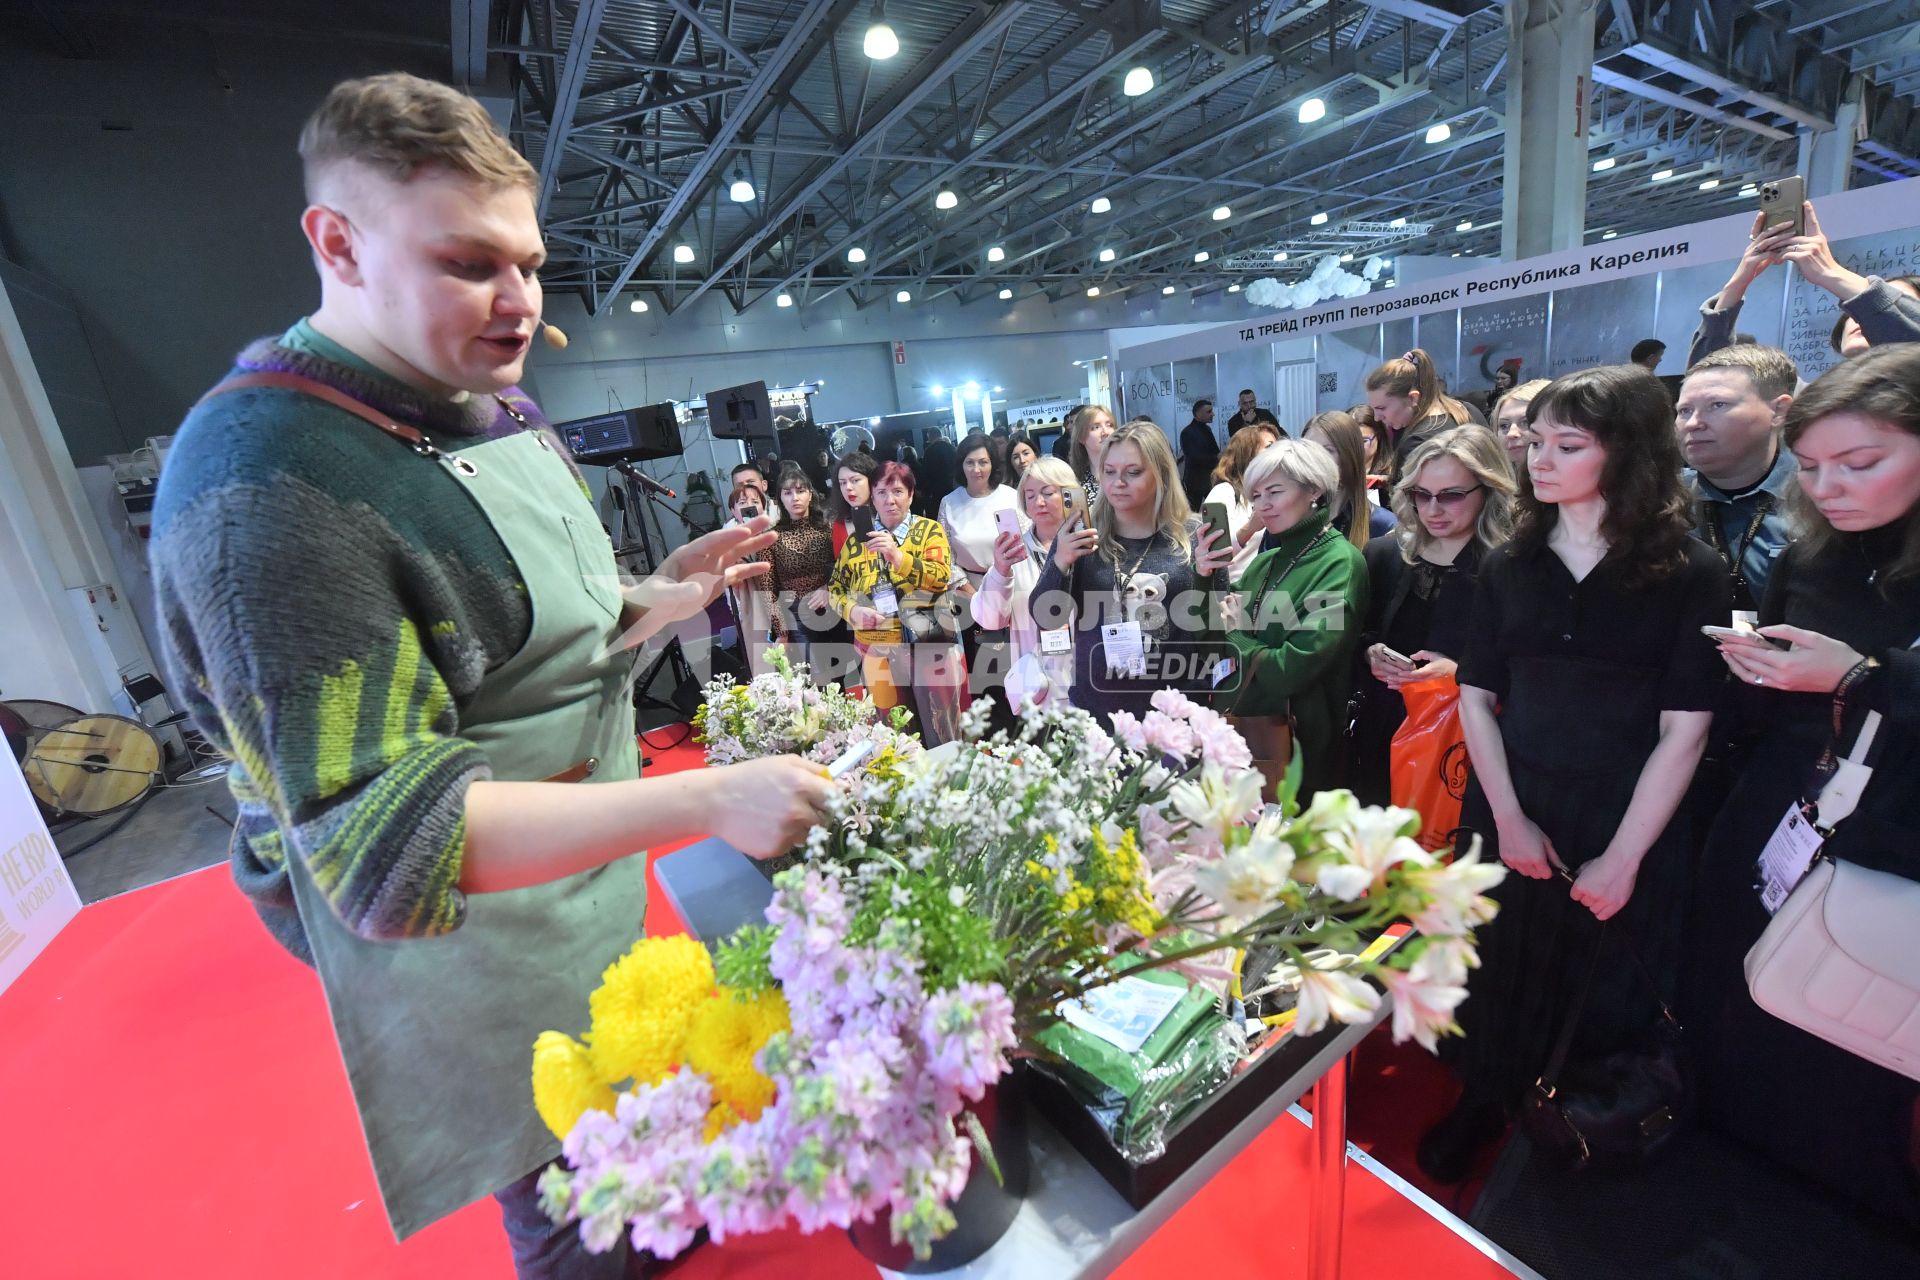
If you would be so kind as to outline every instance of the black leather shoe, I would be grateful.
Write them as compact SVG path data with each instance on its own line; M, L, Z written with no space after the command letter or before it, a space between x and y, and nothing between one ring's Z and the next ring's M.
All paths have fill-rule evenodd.
M1506 1125L1505 1111L1498 1104L1464 1095L1453 1110L1426 1133L1419 1144L1416 1156L1418 1166L1428 1177L1439 1183L1452 1185L1465 1181L1472 1172L1480 1151L1503 1133Z

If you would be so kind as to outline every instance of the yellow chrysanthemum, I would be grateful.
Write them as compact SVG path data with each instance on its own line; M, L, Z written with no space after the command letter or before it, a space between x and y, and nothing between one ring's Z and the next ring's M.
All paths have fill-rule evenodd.
M687 1027L696 1008L711 997L715 986L710 954L698 941L683 935L643 939L604 972L601 985L589 996L592 1024L587 1040L599 1080L610 1085L630 1078L641 1084L656 1084L680 1064Z
M565 1138L586 1110L596 1109L611 1113L615 1105L615 1093L597 1077L589 1052L585 1046L559 1031L542 1032L534 1044L531 1075L534 1102L539 1115L556 1137Z
M754 1057L775 1033L791 1030L788 1006L781 994L771 991L752 998L743 998L723 987L718 995L696 1009L685 1039L685 1063L708 1078L718 1099L743 1118L754 1120L773 1099L774 1083L754 1066Z

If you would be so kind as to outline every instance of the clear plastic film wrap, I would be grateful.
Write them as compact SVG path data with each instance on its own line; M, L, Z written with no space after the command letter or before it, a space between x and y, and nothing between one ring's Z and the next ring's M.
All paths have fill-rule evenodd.
M1178 988L1180 998L1136 1048L1130 1049L1085 1027L1063 1022L1042 1033L1041 1042L1055 1057L1042 1066L1068 1086L1122 1156L1137 1165L1164 1155L1167 1134L1232 1078L1248 1047L1243 1030L1223 1015L1218 999L1203 987L1194 987L1175 975L1154 972L1131 980Z

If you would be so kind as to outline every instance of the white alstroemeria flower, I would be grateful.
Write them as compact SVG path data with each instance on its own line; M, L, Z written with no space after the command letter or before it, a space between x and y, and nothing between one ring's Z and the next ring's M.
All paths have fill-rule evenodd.
M1418 980L1452 986L1464 987L1468 980L1469 970L1480 967L1480 961L1474 945L1464 936L1429 938L1409 971Z
M1229 781L1219 766L1208 764L1202 770L1198 781L1189 780L1176 783L1170 791L1169 800L1174 809L1196 827L1223 833L1259 806L1263 780L1257 771L1248 771Z
M1458 1028L1453 1012L1468 995L1465 986L1446 983L1419 974L1417 964L1414 971L1383 970L1379 975L1393 998L1392 1034L1396 1043L1413 1039L1430 1052L1437 1052L1439 1035L1457 1032Z
M1196 888L1215 903L1234 925L1241 925L1266 913L1286 886L1293 861L1293 851L1283 840L1257 837L1253 840L1229 851L1218 860L1197 868L1192 876Z
M1300 971L1300 982L1294 1031L1301 1036L1314 1034L1323 1028L1329 1019L1350 1024L1366 1018L1377 1008L1381 995L1361 978L1339 970L1320 968L1317 963Z
M1298 826L1325 834L1345 836L1349 834L1354 816L1361 810L1358 801L1349 790L1340 789L1316 792L1307 809L1301 813L1296 821Z
M1480 895L1505 880L1506 868L1502 863L1482 863L1479 858L1479 841L1476 835L1472 847L1449 865L1416 867L1406 872L1405 881L1409 888L1423 895L1426 904L1409 916L1414 925L1424 933L1435 937L1461 934L1493 919L1498 910L1498 903Z
M1412 810L1389 806L1384 808L1360 807L1349 817L1344 831L1327 832L1328 849L1344 859L1344 863L1325 863L1320 869L1316 880L1321 889L1345 902L1354 900L1393 866L1403 862L1430 866L1434 859L1414 840L1401 834L1410 820L1417 822L1419 816Z

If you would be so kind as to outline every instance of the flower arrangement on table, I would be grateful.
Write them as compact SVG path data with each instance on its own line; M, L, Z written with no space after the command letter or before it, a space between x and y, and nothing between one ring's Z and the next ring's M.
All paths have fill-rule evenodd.
M1017 736L982 737L984 717L968 716L964 741L931 753L911 750L863 703L811 687L803 671L783 661L744 689L711 684L700 724L715 762L779 749L826 760L866 734L882 741L866 767L845 777L829 822L811 832L805 863L779 873L765 921L719 943L708 968L698 943L650 938L607 971L584 1044L551 1031L535 1046L534 1091L541 1115L564 1140L565 1164L544 1176L545 1205L556 1221L577 1221L590 1248L608 1248L625 1229L637 1248L672 1257L704 1226L716 1240L794 1222L806 1231L891 1214L891 1231L920 1257L955 1224L950 1205L966 1184L975 1149L995 1168L968 1105L1022 1056L1046 1056L1040 1037L1063 1020L1062 1006L1125 976L1173 966L1224 991L1245 948L1265 946L1298 970L1297 1034L1373 1016L1383 987L1394 995L1393 1035L1433 1048L1453 1023L1475 955L1472 931L1495 912L1483 893L1504 875L1472 849L1446 863L1416 844L1417 813L1360 806L1346 791L1264 808L1248 747L1222 716L1165 690L1145 717L1115 716L1111 736L1082 710L1050 704L1023 718ZM1356 958L1366 938L1403 921L1420 933L1382 959Z

